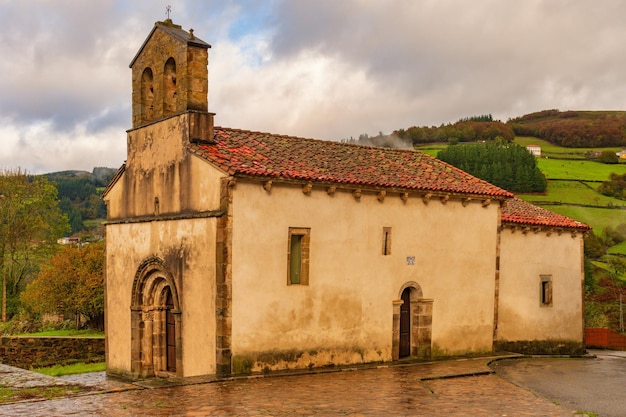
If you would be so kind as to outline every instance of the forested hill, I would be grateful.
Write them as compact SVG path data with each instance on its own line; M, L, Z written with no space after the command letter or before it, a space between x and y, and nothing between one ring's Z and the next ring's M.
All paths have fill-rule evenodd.
M626 146L626 111L573 111L545 110L509 120L507 124L511 127L517 136L532 136L540 138L560 146L569 147L609 147Z
M358 139L344 139L343 142L388 147L409 147L429 143L449 143L490 141L497 139L506 142L511 142L515 136L531 136L543 139L560 146L589 148L612 147L626 147L626 111L574 111L544 110L511 119L505 123L494 119L490 114L465 118L453 123L443 124L439 126L415 126L397 129L388 135L380 133L376 136L360 135Z
M99 195L109 182L118 169L112 168L96 167L91 173L86 171L62 171L42 175L57 187L61 210L69 217L72 234L79 232L88 228L84 221L106 218L106 207Z

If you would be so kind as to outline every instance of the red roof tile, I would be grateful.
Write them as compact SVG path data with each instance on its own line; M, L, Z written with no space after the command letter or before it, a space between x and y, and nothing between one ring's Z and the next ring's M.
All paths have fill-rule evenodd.
M389 187L413 190L436 191L498 197L512 197L513 194L428 155L414 150L382 148L240 130L219 127L215 127L215 144L191 144L188 149L231 175L245 175L307 181L315 181L360 186Z
M585 230L590 230L591 227L581 222L569 218L534 205L515 197L505 201L502 210L502 222L506 223L558 227Z

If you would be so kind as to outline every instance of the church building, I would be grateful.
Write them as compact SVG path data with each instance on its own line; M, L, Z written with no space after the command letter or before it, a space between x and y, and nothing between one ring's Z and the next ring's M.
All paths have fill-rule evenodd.
M572 352L583 350L583 237L589 226L526 203L508 192L418 151L363 146L216 126L208 105L208 52L210 45L169 20L156 23L130 64L132 72L132 126L127 132L127 159L103 194L109 210L106 225L106 346L108 374L133 378L210 375L224 376L269 371L493 353L497 350Z

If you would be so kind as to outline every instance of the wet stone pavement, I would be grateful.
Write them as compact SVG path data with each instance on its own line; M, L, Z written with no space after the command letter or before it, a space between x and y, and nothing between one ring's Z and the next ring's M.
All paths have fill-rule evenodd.
M366 368L285 376L239 378L226 381L207 383L200 379L170 382L171 386L162 388L164 381L130 384L108 379L102 373L85 375L64 380L58 383L80 383L93 387L90 393L42 401L19 402L0 406L0 416L149 416L153 417L174 416L443 416L573 416L574 412L498 377L488 365L494 357ZM0 383L7 385L12 382L4 368L0 368Z

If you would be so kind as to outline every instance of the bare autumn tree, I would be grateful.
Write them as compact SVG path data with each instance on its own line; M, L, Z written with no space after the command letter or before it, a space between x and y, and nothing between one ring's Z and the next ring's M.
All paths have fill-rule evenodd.
M0 172L0 270L2 282L2 321L7 321L7 300L9 296L16 297L23 283L37 271L37 260L43 256L50 253L57 238L61 237L68 229L67 219L58 208L57 190L45 177L28 175L23 171L19 169Z
M88 325L93 328L102 329L104 316L104 246L101 242L85 245L68 245L61 248L52 256L33 282L31 282L21 294L21 300L24 307L31 312L39 314L52 313L61 313L81 315L86 317Z

